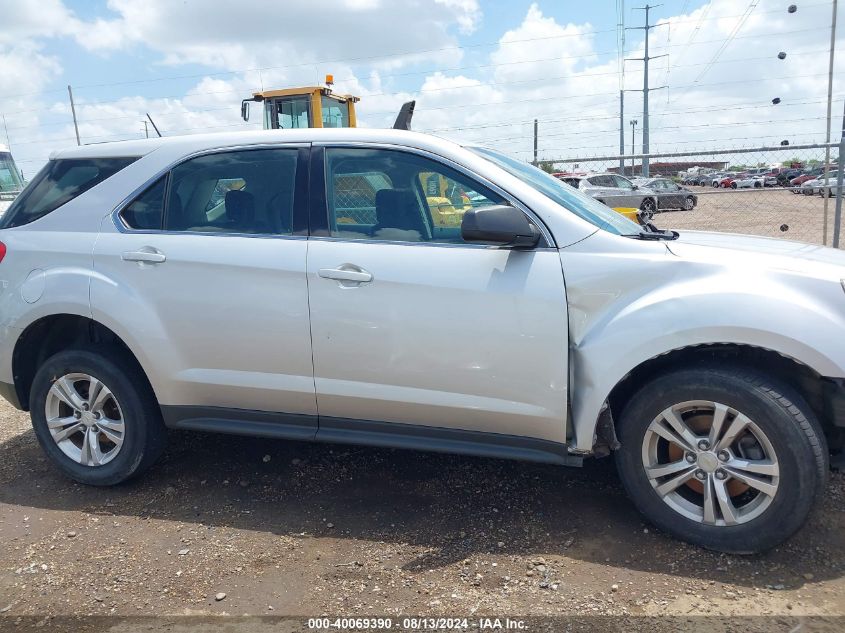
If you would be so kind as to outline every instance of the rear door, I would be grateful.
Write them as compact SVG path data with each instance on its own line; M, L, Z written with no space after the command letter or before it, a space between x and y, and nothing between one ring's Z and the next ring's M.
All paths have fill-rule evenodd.
M258 433L262 422L288 424L293 435L313 436L316 428L316 407L313 383L306 275L307 220L307 148L285 147L208 153L182 162L144 191L120 212L117 225L108 217L95 247L94 266L98 274L90 289L94 316L135 344L162 405L172 420L204 420L204 425L226 431L227 418L254 419ZM242 410L236 417L230 409Z
M565 442L568 346L567 304L559 255L548 244L526 252L466 243L460 238L460 217L470 208L506 202L504 196L464 172L428 155L385 148L327 147L324 165L316 148L312 177L312 234L307 258L316 390L320 419L320 436L381 432L413 434L425 426L429 438L440 430L484 432Z

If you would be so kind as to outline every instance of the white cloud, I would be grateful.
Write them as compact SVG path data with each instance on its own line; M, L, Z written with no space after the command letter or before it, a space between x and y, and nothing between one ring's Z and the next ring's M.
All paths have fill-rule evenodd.
M223 0L195 2L109 0L112 16L86 23L68 11L59 0L17 0L21 9L0 37L0 61L16 74L0 78L0 94L37 91L60 72L60 62L39 48L46 38L76 38L92 51L155 54L154 60L172 65L201 64L215 70L263 69L201 78L179 98L145 99L145 83L126 90L136 95L100 105L79 97L80 132L85 140L97 141L140 136L145 112L149 111L166 134L239 128L239 101L255 89L315 83L328 71L335 75L337 91L360 95L359 122L365 126L390 126L403 101L417 99L415 127L465 141L497 146L522 157L531 157L533 119L540 119L540 158L611 154L618 150L618 80L616 55L597 48L595 32L614 25L558 21L543 10L550 2L535 2L486 55L477 47L470 56L479 66L467 68L455 36L478 28L482 15L477 0L441 0L423 5L417 0L340 0L290 4L242 0L235 6ZM809 5L790 15L777 0L763 0L713 65L707 66L737 24L744 7L730 0L714 0L708 5L669 20L671 26L652 29L651 54L669 53L669 58L652 61L652 87L668 82L671 90L652 92L652 151L775 142L785 137L794 142L823 140L829 8ZM63 94L52 108L65 122L25 133L38 144L20 150L39 157L74 138ZM625 138L630 151L630 118L641 119L642 96L626 92ZM642 64L626 63L626 88L641 88ZM628 57L643 56L635 32L629 32ZM39 120L33 108L14 123L15 127ZM416 74L407 70L426 66L442 70ZM845 58L838 56L836 73L845 73ZM642 15L633 13L628 26L639 25ZM780 49L788 53L786 61L776 59ZM770 105L776 95L784 100L780 106ZM178 74L178 70L164 69L161 74Z

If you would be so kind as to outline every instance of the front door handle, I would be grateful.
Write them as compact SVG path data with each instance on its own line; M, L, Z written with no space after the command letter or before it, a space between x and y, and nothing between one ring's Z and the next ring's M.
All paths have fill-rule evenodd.
M148 263L162 263L166 261L166 255L154 247L146 246L136 251L131 251L123 252L121 256L123 261L130 261Z
M373 281L373 274L357 266L350 264L344 264L336 268L326 268L317 270L319 277L338 281L342 285L367 283Z

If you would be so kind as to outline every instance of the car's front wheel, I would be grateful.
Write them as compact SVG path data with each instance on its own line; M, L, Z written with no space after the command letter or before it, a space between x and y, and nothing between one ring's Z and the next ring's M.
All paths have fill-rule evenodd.
M641 388L625 407L617 426L622 446L616 453L617 466L625 488L640 511L659 528L689 542L722 552L757 553L778 545L802 526L824 486L828 465L825 438L812 410L793 390L756 372L738 368L703 367L665 374Z
M157 459L163 449L166 435L159 408L146 379L129 356L115 348L103 348L67 350L56 354L45 361L34 377L30 397L31 418L35 433L43 449L54 464L68 476L82 483L93 485L111 485L119 483L145 470Z
M695 205L695 201L693 197L689 196L685 198L684 203L684 209L688 211L690 211L694 209Z

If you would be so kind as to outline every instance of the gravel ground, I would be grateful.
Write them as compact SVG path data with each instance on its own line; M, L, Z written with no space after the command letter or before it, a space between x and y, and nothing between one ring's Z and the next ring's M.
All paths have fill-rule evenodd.
M824 199L819 196L805 196L784 190L758 189L733 190L729 189L714 189L710 187L687 187L699 196L698 206L692 211L671 211L658 214L654 222L661 228L708 230L768 236L819 244L823 243L824 211ZM831 243L836 199L828 199L828 221L827 244Z
M644 523L623 495L610 459L590 462L580 470L486 459L174 432L164 458L150 473L131 483L110 489L87 488L65 479L46 462L23 414L3 403L0 412L0 624L27 622L16 617L30 615L399 615L657 615L845 615L845 475L833 472L824 503L806 528L785 545L763 556L739 557L716 554L665 537Z

